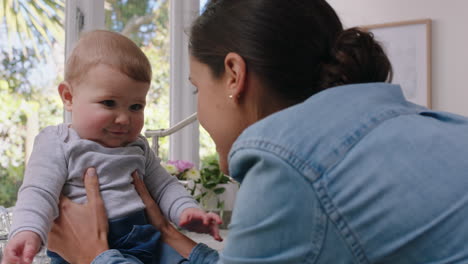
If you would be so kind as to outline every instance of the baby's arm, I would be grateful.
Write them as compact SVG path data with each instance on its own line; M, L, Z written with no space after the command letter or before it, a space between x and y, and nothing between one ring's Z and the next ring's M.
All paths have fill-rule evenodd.
M34 257L40 249L41 243L41 239L38 234L31 231L21 231L12 237L9 241L5 249L3 258L2 263L31 263Z
M143 180L147 189L160 208L165 217L177 225L179 225L180 216L185 209L190 208L199 208L199 206L195 199L190 195L183 185L179 182L177 178L169 174L160 163L161 161L150 148L146 140L143 137L146 147L145 156L146 160L145 173Z
M222 222L219 216L213 213L207 213L200 208L195 200L187 191L183 185L179 183L176 177L170 175L160 164L160 160L150 148L145 138L142 138L145 144L146 148L145 154L146 162L145 170L146 174L143 180L149 192L158 205L165 216L172 222L191 231L202 233L207 233L213 236L217 241L223 241L219 234L219 226Z
M10 232L10 240L18 233L25 231L32 231L40 237L42 243L46 243L47 239L47 234L55 217L58 216L58 202L61 190L68 174L63 152L62 147L59 143L59 138L56 131L56 127L47 127L35 138L34 147L26 168L23 182L18 194L18 198L13 213L13 221Z
M179 224L180 226L185 228L190 231L201 233L206 233L211 235L215 240L222 241L222 239L219 233L219 225L223 223L221 219L218 214L212 213L207 213L201 209L197 208L186 208L182 213L180 217Z

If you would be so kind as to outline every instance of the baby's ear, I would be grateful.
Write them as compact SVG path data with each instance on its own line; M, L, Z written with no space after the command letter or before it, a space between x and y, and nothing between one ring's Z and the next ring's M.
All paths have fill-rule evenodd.
M70 84L69 83L64 81L65 82L61 82L58 87L58 91L61 98L66 111L72 112L72 102L73 96Z

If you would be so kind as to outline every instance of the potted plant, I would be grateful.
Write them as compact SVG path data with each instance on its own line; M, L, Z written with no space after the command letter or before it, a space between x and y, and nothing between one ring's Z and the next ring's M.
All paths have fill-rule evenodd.
M217 155L212 155L204 158L201 163L201 169L197 170L194 165L195 164L185 161L166 161L163 165L169 173L177 177L190 193L200 204L205 210L216 211L223 220L224 226L228 224L234 201L239 185L228 176L221 172L218 160Z
M209 156L202 161L202 166L200 172L200 178L194 181L195 185L192 191L192 195L201 203L204 208L211 210L219 210L221 214L224 212L225 204L225 200L220 197L226 192L226 184L232 182L231 178L221 172L217 158L217 156ZM195 195L195 189L196 189L198 185L199 193Z
M177 177L180 182L185 186L187 185L187 181L192 180L196 180L200 178L200 172L196 169L194 164L190 162L181 160L172 161L170 160L166 162L161 162L161 165L165 168L167 172L173 176Z

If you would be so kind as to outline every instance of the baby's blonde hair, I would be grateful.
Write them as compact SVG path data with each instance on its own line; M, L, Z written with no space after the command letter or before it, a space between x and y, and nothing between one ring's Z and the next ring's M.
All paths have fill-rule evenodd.
M86 33L82 36L76 45L66 63L65 76L66 81L72 83L79 83L86 75L86 74L96 66L103 64L118 70L129 77L137 81L150 83L152 74L151 66L149 60L139 47L130 39L118 33L104 30L95 30Z

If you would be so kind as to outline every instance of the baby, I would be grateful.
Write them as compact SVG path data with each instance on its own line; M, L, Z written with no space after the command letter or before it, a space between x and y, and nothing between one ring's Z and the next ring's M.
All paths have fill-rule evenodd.
M101 192L109 219L109 246L140 259L144 263L158 262L157 249L160 233L145 220L144 206L132 183L132 173L136 171L144 181L148 189L166 217L176 224L189 227L194 231L203 230L211 234L220 241L217 225L222 221L217 215L203 211L176 178L168 174L160 164L160 160L150 148L146 139L140 135L144 122L145 99L151 82L151 66L146 56L131 40L117 33L100 30L96 30L85 34L78 42L67 62L65 80L59 85L58 90L66 110L72 113L72 123L47 127L36 137L33 151L27 166L23 183L18 195L10 237L4 256L6 263L19 263L21 259L27 263L32 260L23 260L25 250L36 250L47 241L47 235L54 220L58 215L58 202L61 193L78 203L84 203L86 199L83 176L87 168L94 167L99 178ZM56 254L50 252L52 263L67 263Z

